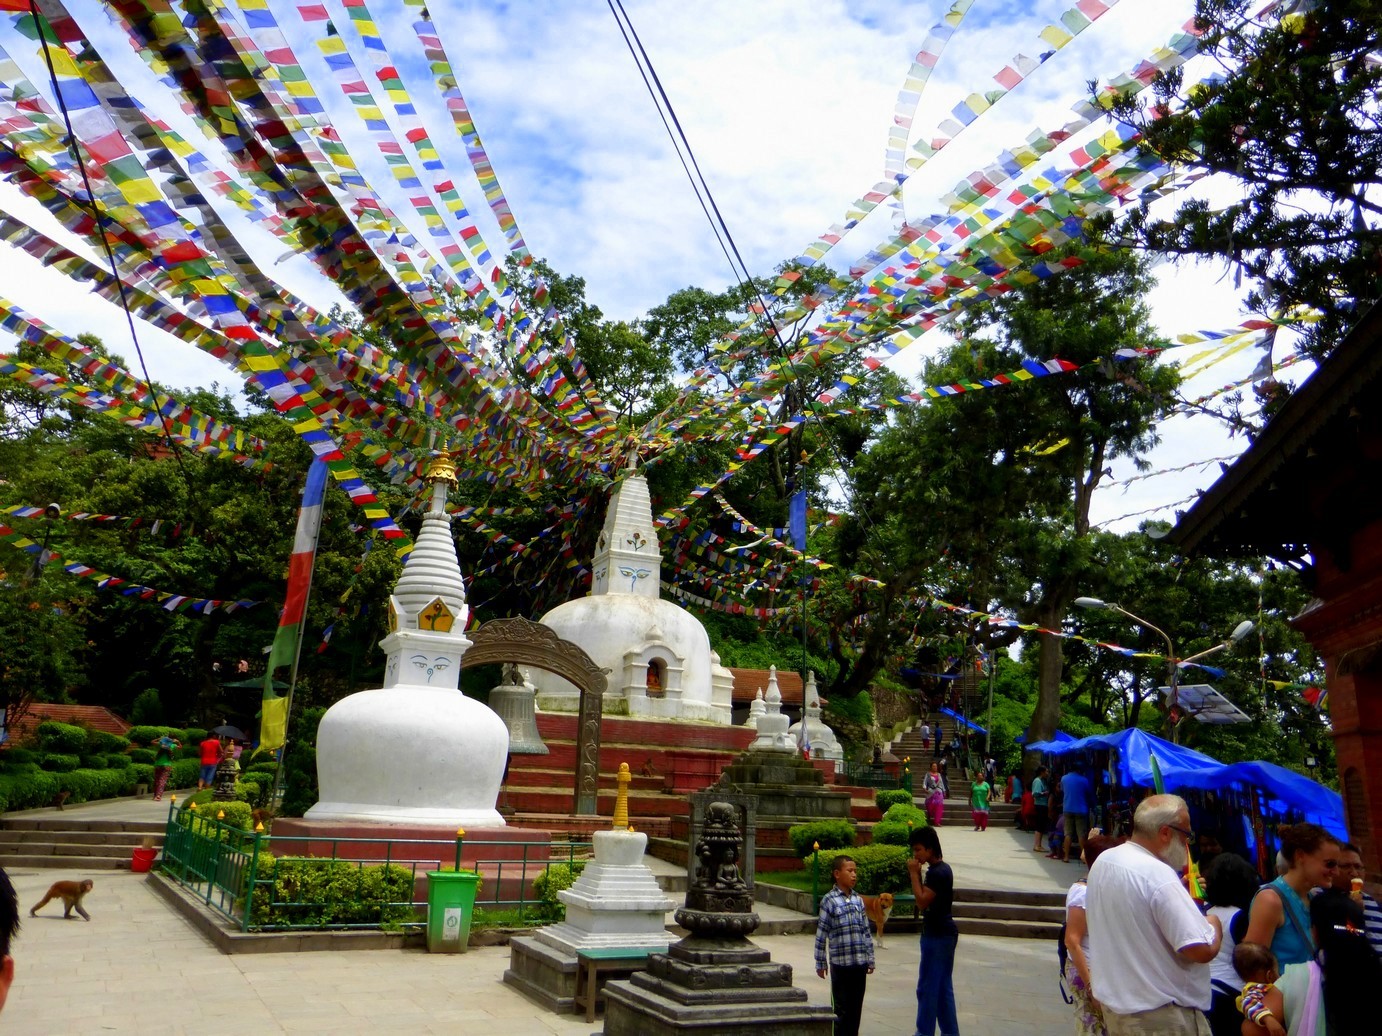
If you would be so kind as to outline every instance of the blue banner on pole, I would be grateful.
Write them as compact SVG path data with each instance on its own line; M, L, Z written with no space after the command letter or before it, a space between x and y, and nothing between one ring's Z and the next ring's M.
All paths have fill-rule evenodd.
M805 551L807 539L807 495L805 490L799 490L789 501L789 530L793 546L799 551Z

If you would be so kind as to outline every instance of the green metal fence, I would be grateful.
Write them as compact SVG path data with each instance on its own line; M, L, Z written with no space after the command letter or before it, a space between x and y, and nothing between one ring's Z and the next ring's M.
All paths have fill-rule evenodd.
M590 855L591 843L573 841L559 849L464 838L438 840L363 838L276 837L241 829L210 815L210 811L172 805L168 814L161 871L244 931L404 928L422 924L426 915L425 872L438 869L462 869L464 850L504 845L517 853L510 859L484 859L478 908L516 910L519 918L535 912L542 902L533 891L533 882L550 864L571 864ZM310 856L276 851L274 846L300 848L306 841L323 850Z
M849 783L857 787L869 787L877 789L897 789L904 786L902 780L892 775L883 767L870 764L845 762L842 769Z

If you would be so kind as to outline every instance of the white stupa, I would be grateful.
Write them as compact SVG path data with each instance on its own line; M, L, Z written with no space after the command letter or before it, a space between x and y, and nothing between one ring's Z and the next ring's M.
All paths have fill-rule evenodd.
M771 666L770 670L767 690L764 698L764 711L757 719L756 727L758 734L755 740L749 745L749 751L771 751L795 754L796 746L789 733L789 717L781 712L782 696L778 685L775 666Z
M789 727L789 734L795 743L809 749L811 758L834 760L838 764L843 762L844 753L833 730L823 722L821 705L813 670L808 672L807 684L805 688L803 718Z
M760 687L750 705L747 717L743 726L757 730L758 719L765 713L764 690Z
M433 494L412 553L389 601L390 632L379 644L387 654L384 687L352 694L333 705L321 719L316 743L320 801L304 814L308 821L368 821L387 824L495 828L505 824L496 807L510 737L504 722L489 707L459 692L460 662L471 642L463 634L469 610L445 504L449 485L455 485L455 465L441 457L428 470Z
M605 713L730 724L733 676L717 663L703 625L685 609L660 598L661 560L647 482L633 471L613 491L594 557L592 589L587 597L561 604L540 619L560 637L579 645L595 663L610 672L603 705ZM538 690L537 704L545 711L577 712L580 695L574 686L555 674L535 672L532 679Z

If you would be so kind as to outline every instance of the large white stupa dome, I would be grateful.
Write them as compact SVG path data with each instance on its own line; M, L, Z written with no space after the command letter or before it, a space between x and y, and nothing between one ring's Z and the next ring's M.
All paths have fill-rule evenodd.
M604 707L605 713L730 723L732 676L718 664L703 625L686 610L660 597L661 560L646 479L631 473L612 493L605 525L596 544L591 595L557 606L540 619L561 638L578 644L596 664L609 671ZM533 672L540 709L577 712L579 692L573 685L552 673Z

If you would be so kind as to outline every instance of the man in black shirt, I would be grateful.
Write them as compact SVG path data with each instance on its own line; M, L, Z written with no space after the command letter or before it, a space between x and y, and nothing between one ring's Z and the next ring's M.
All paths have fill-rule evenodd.
M952 914L954 879L950 866L943 861L939 839L934 827L914 829L909 838L912 855L907 862L917 908L924 911L921 936L921 955L917 988L918 1006L915 1036L935 1036L938 1021L941 1036L959 1036L953 982L953 970L958 934ZM923 864L926 868L924 881L922 875Z

